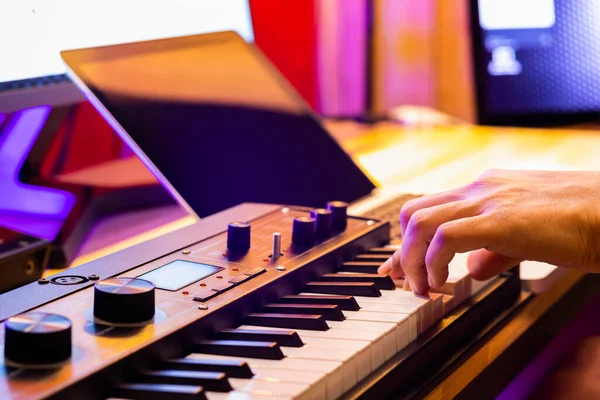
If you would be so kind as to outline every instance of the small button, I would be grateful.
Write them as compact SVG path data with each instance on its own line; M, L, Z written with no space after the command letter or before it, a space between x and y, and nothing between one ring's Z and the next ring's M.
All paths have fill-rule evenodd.
M200 302L204 302L220 294L210 289L205 289L205 290L195 293L194 296L193 300L196 301Z
M227 282L223 282L213 286L211 289L213 291L219 293L225 292L233 287L233 284Z
M244 275L246 275L250 277L254 277L263 273L267 271L265 270L267 269L258 267L256 268L255 268L245 272Z
M251 279L251 278L252 277L242 274L234 277L229 280L229 283L236 285Z

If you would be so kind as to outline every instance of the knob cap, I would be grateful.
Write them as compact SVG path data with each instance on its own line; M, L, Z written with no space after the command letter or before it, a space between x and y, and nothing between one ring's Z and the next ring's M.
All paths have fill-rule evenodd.
M315 236L315 219L311 217L296 217L293 221L292 241L295 245L304 247L313 245Z
M142 279L119 277L117 278L111 278L98 282L94 287L94 316L100 320L110 323L123 324L130 324L150 321L154 316L155 310L155 291L154 286L151 282Z
M332 223L333 229L341 231L345 230L347 225L347 211L348 205L346 202L338 201L332 201L327 204L327 209L331 211L332 215Z
M332 212L326 209L315 209L310 212L311 217L315 219L315 233L317 237L326 237L330 236L332 229Z
M49 366L64 362L71 357L71 321L67 318L60 315L38 312L30 312L8 318L5 322L5 340L4 355L9 362L27 366Z
M228 250L234 253L244 253L248 251L250 247L251 239L251 227L249 223L243 222L233 222L228 225L227 246Z

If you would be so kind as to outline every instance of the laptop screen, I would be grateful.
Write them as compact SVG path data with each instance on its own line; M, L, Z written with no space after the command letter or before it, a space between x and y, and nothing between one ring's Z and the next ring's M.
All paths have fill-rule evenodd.
M351 202L368 195L375 186L370 180L323 128L296 92L258 50L232 31L193 36L62 52L62 56L72 73L73 80L79 84L99 110L170 191L198 215L203 217L243 202L261 202L320 207L335 199Z

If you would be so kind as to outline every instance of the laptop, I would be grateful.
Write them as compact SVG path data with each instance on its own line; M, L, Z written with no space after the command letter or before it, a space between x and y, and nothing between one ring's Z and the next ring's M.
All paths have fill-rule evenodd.
M336 142L296 91L258 48L233 32L213 33L61 52L70 77L81 89L92 103L178 202L190 212L201 218L244 202L255 202L324 207L328 201L339 200L349 203L349 213L392 221L392 236L400 237L398 215L402 205L410 197L399 190L381 190Z

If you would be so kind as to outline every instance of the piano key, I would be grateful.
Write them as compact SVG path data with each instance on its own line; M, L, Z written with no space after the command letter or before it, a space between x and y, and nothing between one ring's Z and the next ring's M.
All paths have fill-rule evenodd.
M429 296L431 298L432 302L433 317L432 318L434 324L436 322L443 318L444 314L443 303L443 297L444 295L436 293L430 293Z
M303 295L286 295L279 300L284 303L311 304L337 304L342 310L355 311L361 308L352 296L343 296L341 295L337 296L333 295L329 296L322 296L311 294L307 294Z
M398 243L391 243L384 246L387 249L395 251L399 250L401 247L401 242L396 242Z
M294 398L291 396L276 396L264 395L255 393L251 393L238 391L233 391L226 393L212 392L208 391L205 392L207 400L291 400Z
M418 337L418 320L415 315L411 316L407 314L379 312L372 312L360 310L361 311L355 312L350 311L345 312L349 321L387 322L396 324L397 351L400 351Z
M284 349L284 354L288 357L321 360L329 360L345 362L348 367L350 362L356 362L356 367L357 381L360 381L368 376L372 372L370 348L370 342L366 341L346 340L339 340L319 338L310 338L303 348Z
M159 370L146 372L136 376L136 381L144 383L154 383L179 385L202 386L204 390L220 392L228 392L233 390L229 382L225 373L219 372L206 372L177 370Z
M254 330L234 329L227 329L221 331L216 335L217 339L226 340L238 340L255 341L276 342L280 346L295 347L299 347L303 346L303 342L295 331L284 331L263 329L259 331Z
M376 322L352 320L347 320L342 322L330 321L328 323L330 327L340 329L372 331L379 332L384 334L384 359L387 360L399 351L398 345L399 341L398 334L398 325L394 323L384 322Z
M396 250L395 248L383 247L378 247L376 248L372 248L367 251L370 254L382 254L392 256Z
M168 360L161 364L161 367L167 369L174 369L194 371L221 372L225 373L228 377L245 378L250 378L254 375L246 361L233 359L229 360L213 358L207 357L209 358L184 358Z
M304 290L307 292L342 295L347 295L373 297L380 297L381 293L374 283L370 282L348 282L344 283L332 282L310 282L305 285Z
M273 368L255 368L256 375L256 379L280 382L303 383L309 383L310 385L313 399L323 399L327 398L327 382L322 373L312 371L284 370Z
M248 380L236 378L233 378L229 381L236 391L246 392L252 395L257 394L273 396L290 396L295 399L304 400L310 400L312 397L310 393L311 389L309 384L302 383L280 382L275 382L255 378Z
M449 314L454 308L454 300L453 296L447 295L442 295L443 297L443 310L444 316Z
M327 388L327 399L338 399L342 394L342 386L341 363L336 361L309 360L301 359L294 359L286 358L279 361L247 358L245 361L250 365L251 369L257 371L269 369L277 369L281 371L308 371L320 374L319 381L311 383L315 387L319 387L318 382L324 381ZM187 358L205 358L209 356L200 354L190 354ZM223 356L214 356L219 358L228 359L230 357ZM271 380L263 375L260 380Z
M202 387L196 386L163 384L143 383L130 383L117 386L115 395L120 397L144 400L161 400L166 398L176 400L199 400L206 399L205 393Z
M362 363L360 366L362 379L367 376L370 369L370 364L369 353L361 349L356 351L347 349L332 348L326 349L306 346L302 348L287 348L285 353L288 358L294 360L303 359L313 361L317 360L324 361L337 361L341 362L342 388L344 392L353 388L359 381L358 376L359 364Z
M355 261L368 262L379 262L381 266L385 261L391 257L391 255L387 254L361 254L361 255L356 256Z
M290 314L321 315L322 315L325 320L333 320L340 321L344 320L344 316L340 307L334 304L324 305L326 304L296 304L275 303L264 305L263 312L271 313Z
M284 356L279 345L275 342L238 341L234 340L205 340L197 343L194 347L194 352L207 354L226 355L237 357L246 357L261 358L279 360L285 357Z
M305 343L310 344L313 340L326 339L330 339L338 342L353 341L363 341L371 343L369 347L371 354L371 366L373 371L385 362L385 351L384 346L385 332L369 330L349 330L341 328L332 328L327 331L310 331L298 330L297 332ZM242 326L239 328L248 329L261 329L260 327L248 326ZM339 345L344 347L344 342Z
M377 271L381 263L377 262L359 261L350 261L348 262L344 262L337 270L349 272L377 274Z
M361 273L342 273L340 274L333 273L329 274L323 274L320 278L321 281L332 282L373 282L378 289L383 290L395 290L396 288L393 281L389 275L385 275Z
M269 327L273 327L293 329L323 330L327 330L328 328L326 321L321 315L308 315L296 314L292 315L288 314L258 313L251 313L246 317L245 322L247 324Z

